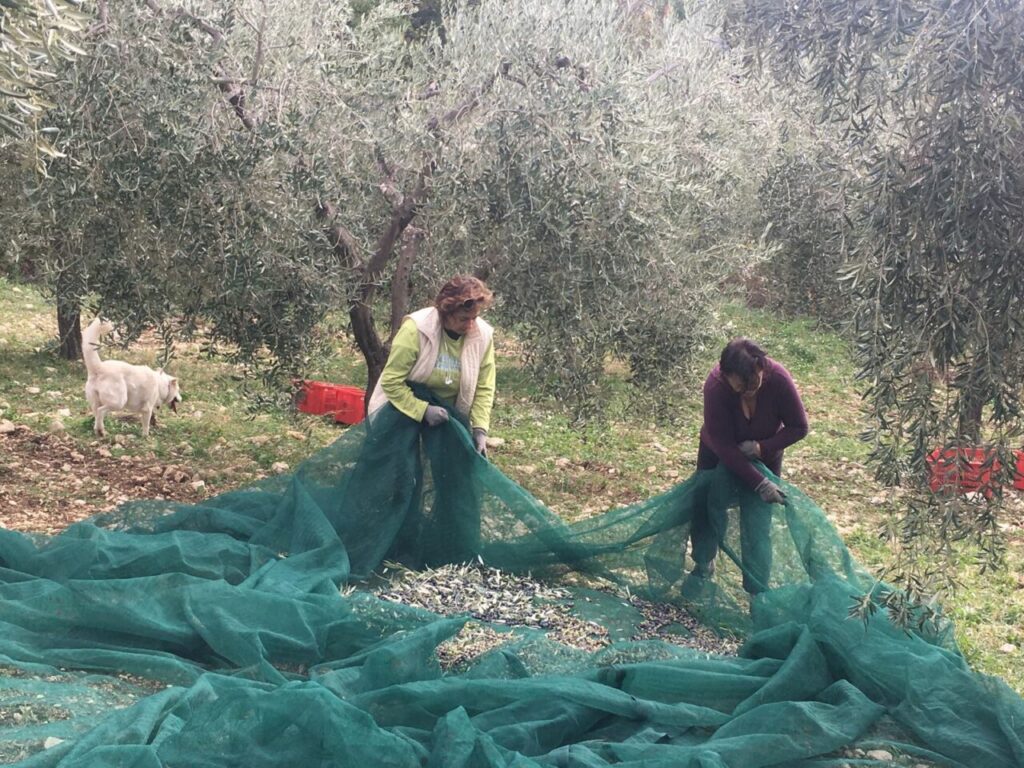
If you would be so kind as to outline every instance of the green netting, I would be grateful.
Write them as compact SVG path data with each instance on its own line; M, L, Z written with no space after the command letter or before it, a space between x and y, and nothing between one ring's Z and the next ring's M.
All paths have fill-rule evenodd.
M832 766L871 763L863 751L879 746L928 764L992 768L1024 765L1024 702L1001 681L972 672L956 650L948 624L910 635L889 625L880 613L866 623L846 618L852 595L879 587L853 560L820 510L794 486L784 483L788 504L769 508L722 469L700 472L661 496L569 526L473 450L463 424L426 429L387 406L369 424L353 428L294 472L192 506L158 501L128 504L46 539L0 530L0 760L32 766L674 766ZM365 579L387 558L415 567L479 557L490 566L556 579L568 577L580 588L613 585L653 599L686 605L711 626L748 637L738 657L712 656L664 642L618 642L595 654L560 646L539 632L509 633L509 642L476 658L457 674L440 669L435 649L463 627L463 618L448 618L338 587ZM724 545L713 580L690 577L684 543L696 514L708 514ZM608 600L595 610L610 627L630 620L622 601Z

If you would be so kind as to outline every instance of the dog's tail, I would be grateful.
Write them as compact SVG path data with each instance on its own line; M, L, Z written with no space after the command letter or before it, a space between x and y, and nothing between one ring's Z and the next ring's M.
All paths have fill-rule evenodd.
M113 324L96 317L82 333L82 349L83 359L87 370L91 373L97 370L101 361L98 351L98 341L113 329Z

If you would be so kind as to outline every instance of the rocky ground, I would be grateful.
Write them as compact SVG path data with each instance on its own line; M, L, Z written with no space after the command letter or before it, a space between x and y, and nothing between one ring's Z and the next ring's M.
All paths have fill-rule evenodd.
M125 501L139 499L165 499L181 501L196 501L211 494L205 482L187 467L163 463L152 454L114 456L108 442L98 441L82 446L63 433L38 433L24 425L0 420L0 527L27 532L56 533L72 523L113 507Z

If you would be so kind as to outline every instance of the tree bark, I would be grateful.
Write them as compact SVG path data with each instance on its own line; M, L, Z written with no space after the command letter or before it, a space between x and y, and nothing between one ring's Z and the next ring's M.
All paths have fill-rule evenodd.
M57 319L59 339L59 355L62 359L71 360L77 360L82 358L81 312L77 299L65 294L62 290L61 282L58 278L57 297Z
M387 361L390 346L383 343L375 327L370 306L362 302L357 302L350 307L349 314L353 332L357 345L362 353L367 366L367 383L364 399L364 412L368 411L369 401L376 384L380 377Z
M410 226L403 232L403 241L391 287L391 303L390 338L393 339L409 309L411 290L411 275L413 265L417 259L424 234L422 229Z

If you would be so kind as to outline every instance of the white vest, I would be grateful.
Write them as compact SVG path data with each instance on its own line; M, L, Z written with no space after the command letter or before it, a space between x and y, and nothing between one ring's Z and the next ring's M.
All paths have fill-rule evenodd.
M460 358L460 385L455 407L460 414L468 417L474 400L481 363L493 336L493 327L481 318L477 318L475 323L465 335ZM425 383L434 369L441 346L441 335L444 331L439 311L434 307L426 307L405 316L413 320L419 332L419 353L415 364L407 377L408 381ZM388 401L378 378L370 400L368 412L371 416Z

